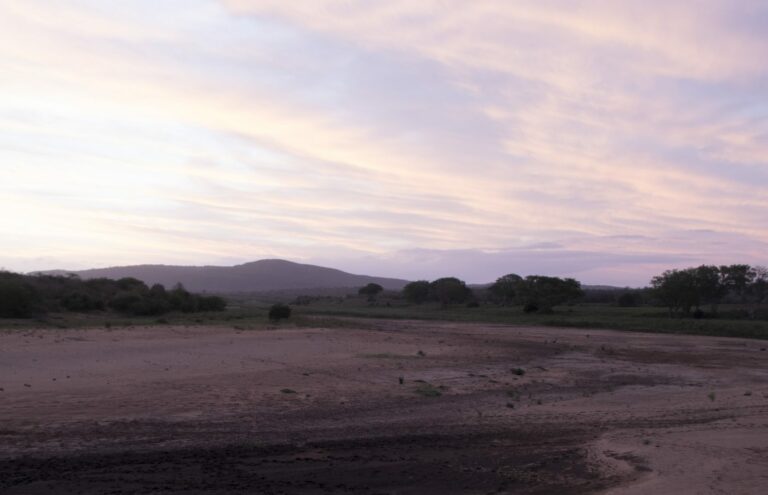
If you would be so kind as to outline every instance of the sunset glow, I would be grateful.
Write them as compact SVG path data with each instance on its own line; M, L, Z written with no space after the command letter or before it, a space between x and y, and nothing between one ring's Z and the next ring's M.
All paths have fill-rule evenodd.
M144 263L229 265L264 258L283 258L356 272L412 279L454 275L471 282L488 282L505 273L567 275L589 284L642 285L662 269L708 263L768 263L768 6L767 2L718 0L654 2L628 1L342 1L202 0L107 2L93 0L7 1L0 3L0 228L3 238L0 266L10 270L73 269Z

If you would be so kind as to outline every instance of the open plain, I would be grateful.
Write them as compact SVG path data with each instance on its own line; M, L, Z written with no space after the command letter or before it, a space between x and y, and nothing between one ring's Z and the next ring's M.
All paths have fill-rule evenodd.
M768 354L766 341L726 338L462 323L339 319L305 327L280 326L251 329L229 325L136 327L116 329L23 329L0 333L0 490L1 494L290 493L420 494L493 493L759 494L768 488Z

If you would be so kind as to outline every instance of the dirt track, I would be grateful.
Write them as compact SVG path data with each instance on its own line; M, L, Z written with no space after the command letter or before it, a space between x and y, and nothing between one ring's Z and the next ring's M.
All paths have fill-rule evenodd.
M383 494L466 493L765 493L768 485L768 353L765 341L560 329L527 328L424 322L361 321L358 328L243 331L225 327L164 327L117 330L49 330L0 334L0 494L139 493L379 493Z

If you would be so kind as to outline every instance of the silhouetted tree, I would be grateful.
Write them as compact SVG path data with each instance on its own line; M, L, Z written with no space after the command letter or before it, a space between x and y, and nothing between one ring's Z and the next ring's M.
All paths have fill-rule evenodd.
M497 301L503 304L512 304L515 300L520 285L523 280L518 274L508 274L497 279L488 289Z
M524 309L528 307L528 312L539 311L550 312L555 306L574 301L583 295L581 285L577 280L570 278L562 279L557 277L539 276L528 276L519 283L517 287L517 293L518 299L522 302Z
M739 302L744 302L748 288L754 279L755 274L749 265L741 264L733 264L735 265L720 266L720 272L722 283L728 292L736 296Z
M709 305L713 314L717 314L717 308L723 297L727 293L728 289L723 282L722 272L718 267L711 265L702 265L692 270L692 274L694 279L695 289L697 291L696 304L697 309L700 309L700 305L705 304Z
M367 296L368 301L371 302L375 301L376 296L383 291L383 287L381 285L374 283L368 283L367 285L359 289L358 294Z
M430 293L431 297L438 301L444 306L448 306L452 304L458 304L466 302L472 294L472 291L466 286L465 282L453 277L445 277L433 281L430 285Z
M764 302L768 301L768 267L762 266L757 266L752 269L753 274L752 281L749 290L749 295L752 305L750 312L750 315L754 318Z
M38 295L33 287L20 276L6 272L0 272L0 317L9 318L25 318L33 315L38 304Z
M84 281L76 276L37 275L33 276L0 272L0 316L31 316L34 312L59 311L75 311L80 312L109 309L132 315L159 315L172 310L187 311L217 311L225 309L227 301L217 296L201 296L189 293L181 285L168 292L160 283L148 288L144 282L134 278L126 278L114 280L104 278Z
M430 292L430 282L425 280L421 280L407 283L402 291L403 297L410 303L417 304L421 304L429 300Z

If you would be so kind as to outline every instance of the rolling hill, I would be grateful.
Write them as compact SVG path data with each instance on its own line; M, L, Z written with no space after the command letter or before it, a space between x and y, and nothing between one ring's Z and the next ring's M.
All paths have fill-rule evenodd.
M357 275L330 268L275 259L266 259L230 267L218 266L198 266L143 265L112 267L66 272L59 270L45 273L53 274L72 273L84 279L101 278L119 279L125 277L133 277L143 281L149 285L159 283L167 287L180 283L189 290L195 292L203 291L224 293L241 292L260 292L305 289L317 289L361 287L369 283L381 284L385 289L400 290L408 281L399 279Z

